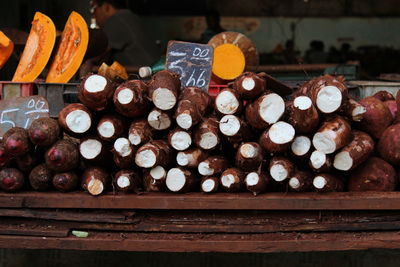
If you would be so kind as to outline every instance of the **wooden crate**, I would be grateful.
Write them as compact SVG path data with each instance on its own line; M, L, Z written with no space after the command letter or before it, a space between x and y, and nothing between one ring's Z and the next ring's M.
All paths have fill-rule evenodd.
M50 117L57 117L60 111L66 104L79 102L77 96L77 83L68 83L64 84L60 83L37 83L38 90L38 94L46 98L47 98L49 105L49 109Z

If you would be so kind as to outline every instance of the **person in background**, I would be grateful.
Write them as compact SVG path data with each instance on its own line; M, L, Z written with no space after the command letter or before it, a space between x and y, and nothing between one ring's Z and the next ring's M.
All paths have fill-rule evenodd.
M108 40L108 48L106 53L98 57L90 59L86 62L83 71L81 68L81 76L95 64L100 64L105 61L109 63L116 61L125 66L140 66L152 64L160 58L160 52L155 41L151 40L143 27L141 19L127 8L126 0L95 0L91 2L91 12L101 30L103 30Z
M295 45L293 40L287 40L285 44L285 50L283 51L284 59L284 63L287 64L295 64L299 63L298 60L298 53L295 49Z
M220 24L220 15L218 11L216 10L209 10L206 15L206 19L207 27L205 31L201 34L201 38L200 42L203 43L208 43L209 40L215 35L222 32L226 31Z
M314 64L323 63L327 63L328 61L328 55L325 51L324 53L324 48L325 46L323 42L318 40L315 40L310 43L310 50L309 48L306 52L305 58L307 63Z

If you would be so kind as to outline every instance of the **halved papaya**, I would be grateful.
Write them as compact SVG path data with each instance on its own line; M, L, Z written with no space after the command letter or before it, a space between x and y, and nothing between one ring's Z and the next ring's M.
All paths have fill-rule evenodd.
M12 53L14 48L14 44L1 30L0 32L0 69L3 67L8 60Z
M39 12L36 12L33 20L31 29L22 55L16 71L12 80L15 82L33 82L40 74L45 67L51 55L55 43L56 35L56 31L55 26L51 19L45 15Z
M70 15L63 31L58 49L52 63L45 82L52 83L67 83L73 76L79 68L83 60L88 44L89 34L88 27L85 21L79 13L73 11Z

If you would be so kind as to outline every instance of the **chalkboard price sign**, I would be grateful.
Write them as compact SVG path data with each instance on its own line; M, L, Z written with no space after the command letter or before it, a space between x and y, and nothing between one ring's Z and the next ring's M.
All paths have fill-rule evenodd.
M211 76L213 57L213 48L209 45L193 43L173 41L170 41L168 44L166 65L167 69L180 75L182 87L195 86L207 92Z
M48 103L46 99L40 96L30 96L28 97L21 97L5 100L0 100L0 137L2 137L6 131L13 127L21 127L26 129L31 125L32 121L38 118L43 117L49 117L49 107Z

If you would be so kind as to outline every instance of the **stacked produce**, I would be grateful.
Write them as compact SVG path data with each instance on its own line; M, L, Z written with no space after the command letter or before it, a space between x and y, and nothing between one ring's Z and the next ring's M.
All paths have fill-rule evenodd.
M397 108L400 103L400 93L396 100L391 94L383 92L365 98L358 102L350 97L342 78L326 75L310 80L291 95L282 97L269 89L262 75L247 72L238 77L229 88L224 89L213 99L205 92L195 87L181 88L179 76L166 70L157 73L148 81L132 80L121 83L98 74L90 74L82 79L78 94L81 104L70 104L60 112L58 121L48 118L42 118L34 121L28 130L13 128L4 135L0 152L0 188L10 192L21 190L28 180L33 190L44 191L53 187L63 192L76 189L79 185L94 196L107 191L134 192L147 191L169 191L179 193L198 191L208 193L220 191L237 192L248 190L255 194L272 191L316 192L351 191L393 191L397 188L398 179L395 168L400 165L400 121Z

